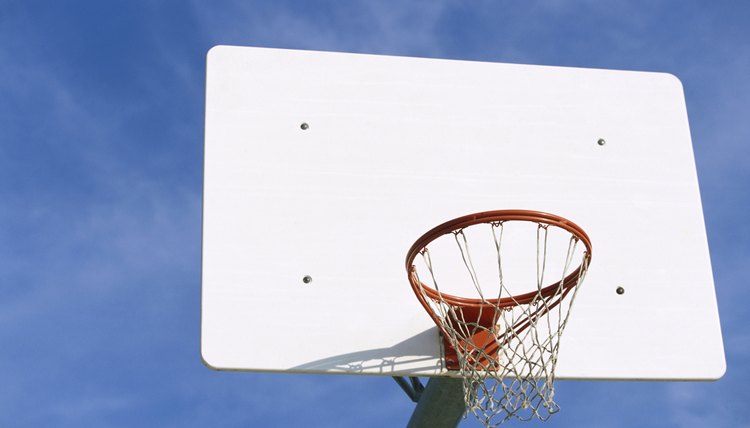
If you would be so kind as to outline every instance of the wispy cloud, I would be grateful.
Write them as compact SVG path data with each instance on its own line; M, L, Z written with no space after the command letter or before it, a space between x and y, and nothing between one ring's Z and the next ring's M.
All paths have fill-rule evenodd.
M667 403L672 426L683 427L716 426L728 427L733 426L747 426L750 420L744 412L733 403L726 400L728 396L715 394L711 385L690 383L675 383L669 385L667 389Z
M351 2L276 2L271 8L268 3L252 2L237 2L225 4L223 8L197 1L192 3L200 27L215 44L240 44L273 47L376 53L407 54L428 56L437 54L442 50L436 38L436 28L448 5L455 2L447 0L430 1L422 0L407 3L389 2L370 2L358 0Z
M4 344L0 357L0 403L0 424L7 426L63 426L86 420L100 427L109 425L106 415L124 411L136 402L128 398L133 387L128 381L151 372L158 360L146 358L150 353L163 354L176 346L190 348L189 337L193 337L197 365L197 323L193 324L193 334L176 339L170 333L181 323L197 318L198 305L185 305L197 300L200 240L200 116L192 124L192 141L173 129L184 129L185 116L165 107L171 95L168 86L144 99L139 96L151 75L121 83L132 91L111 87L108 76L87 75L89 63L75 64L58 53L44 54L46 40L37 35L33 26L18 25L0 46L0 119L3 125L0 131L0 194L5 202L0 205L0 291L0 340ZM192 157L192 165L184 161L184 153ZM191 350L177 353L189 359Z
M78 396L63 398L61 402L51 407L49 410L51 417L59 421L60 425L71 425L83 420L89 421L92 425L101 426L114 425L106 423L107 415L111 415L111 419L115 419L114 414L133 411L134 407L140 404L138 400L131 397L92 395L82 394Z

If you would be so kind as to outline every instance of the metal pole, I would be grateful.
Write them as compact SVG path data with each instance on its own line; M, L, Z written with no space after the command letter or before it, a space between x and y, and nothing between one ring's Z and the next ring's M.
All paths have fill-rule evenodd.
M410 383L403 377L393 377L393 378L399 385L409 397L413 402L418 403L422 393L424 387L418 377L409 377Z
M456 428L460 422L465 412L465 408L463 388L463 378L433 377L428 382L421 394L420 398L409 422L406 428Z

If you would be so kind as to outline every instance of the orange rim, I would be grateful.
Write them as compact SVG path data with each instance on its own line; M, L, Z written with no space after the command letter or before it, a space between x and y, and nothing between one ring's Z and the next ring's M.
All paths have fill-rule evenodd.
M409 280L415 293L425 307L429 308L426 302L422 301L420 289L429 297L436 300L441 299L450 304L460 307L481 307L504 308L530 303L536 296L548 297L558 291L561 283L557 281L539 290L498 299L480 299L460 297L440 292L420 282L417 278L414 261L418 254L434 240L444 235L455 232L470 226L478 224L511 221L523 221L540 224L552 225L568 231L584 244L586 249L582 263L564 278L562 286L566 291L575 286L580 275L591 259L592 247L590 239L583 229L573 222L557 215L537 211L525 210L496 210L466 215L446 222L433 228L417 239L407 253L406 266Z

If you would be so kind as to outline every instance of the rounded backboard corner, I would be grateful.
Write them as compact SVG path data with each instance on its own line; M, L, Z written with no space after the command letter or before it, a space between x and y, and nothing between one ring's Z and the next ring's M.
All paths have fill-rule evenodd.
M711 381L717 381L723 378L726 373L727 368L726 361L727 360L723 359L720 364L717 368L716 372L709 375L708 380Z
M215 45L208 49L206 56L207 61L209 61L213 58L217 56L222 54L224 52L233 48L234 47L229 45L217 44L219 45Z
M200 355L202 363L209 369L217 371L222 370L215 362L208 361L211 359L206 355L206 350L202 348L201 347Z
M660 72L655 74L662 76L664 80L672 85L679 94L684 94L684 87L682 82L679 77L674 74L667 72Z

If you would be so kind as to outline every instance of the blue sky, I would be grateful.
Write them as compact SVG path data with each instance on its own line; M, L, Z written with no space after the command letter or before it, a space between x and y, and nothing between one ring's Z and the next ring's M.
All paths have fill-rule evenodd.
M744 303L750 296L750 226L745 218L750 205L750 121L747 117L750 103L750 3L739 1L454 1L450 0L384 1L72 1L2 0L0 4L0 319L0 427L175 427L404 426L414 406L390 378L210 372L199 356L200 253L205 55L210 46L225 44L666 72L679 76L685 88L729 368L724 378L716 383L559 382L557 398L562 408L545 426L633 427L750 426L745 400L750 379L750 317ZM470 418L462 426L479 426Z

